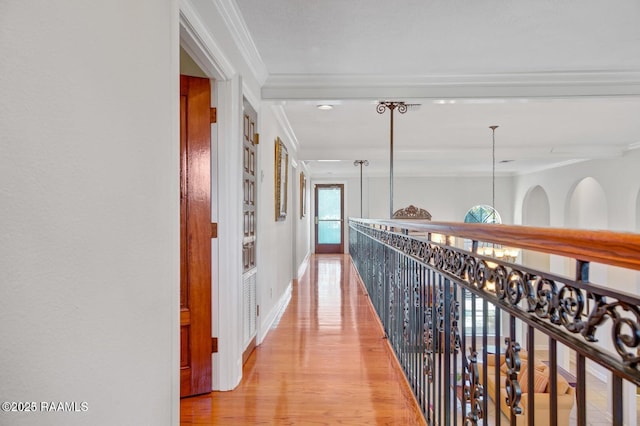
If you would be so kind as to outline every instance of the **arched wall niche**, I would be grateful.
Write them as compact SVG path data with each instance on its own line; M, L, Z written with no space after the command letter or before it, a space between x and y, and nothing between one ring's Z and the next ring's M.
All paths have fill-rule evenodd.
M566 205L566 211L565 222L567 227L571 228L601 230L608 228L607 201L605 191L599 182L595 179L591 177L586 177L579 181L568 194Z
M604 189L598 181L591 177L586 177L577 182L573 189L568 193L567 197L565 213L565 219L566 227L574 229L601 230L607 229L608 225L608 208L606 196ZM590 268L590 281L596 283L603 284L607 284L607 269L604 265L592 264ZM565 262L565 270L561 271L570 276L575 275L575 262Z
M549 198L545 190L540 185L536 185L528 190L523 200L522 207L522 223L525 226L542 227L548 227L550 224L550 207ZM533 251L523 250L521 256L521 260L522 264L542 271L550 271L550 255ZM547 349L548 339L543 333L536 333L534 336L534 344L536 349ZM523 323L522 326L520 336L521 341L526 341L526 335L528 328Z
M601 184L592 177L585 177L577 182L567 194L565 214L565 227L573 229L594 230L605 230L608 226L608 207L606 194ZM609 269L606 265L591 263L589 269L589 281L595 284L606 286L608 282ZM562 265L555 265L552 259L552 268L561 269L555 271L571 277L575 277L576 265L575 260L564 259ZM610 337L601 330L596 330L596 338L600 345L608 350L614 350ZM600 366L593 364L586 367L593 374L603 379L607 379L607 371Z
M523 225L530 226L544 227L550 225L550 211L549 198L545 190L540 186L538 185L528 190L523 200L522 213L522 221Z

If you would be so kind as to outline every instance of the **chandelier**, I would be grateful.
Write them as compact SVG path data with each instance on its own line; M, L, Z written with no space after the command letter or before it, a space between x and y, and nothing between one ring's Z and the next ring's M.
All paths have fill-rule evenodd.
M483 245L478 247L478 253L482 255L492 257L497 260L512 263L516 262L520 254L520 249L504 246L500 244L490 243L484 243ZM494 125L488 127L492 130L492 206L493 223L496 223L495 217L496 213L495 202L495 168L496 164L495 147L495 130L500 126Z

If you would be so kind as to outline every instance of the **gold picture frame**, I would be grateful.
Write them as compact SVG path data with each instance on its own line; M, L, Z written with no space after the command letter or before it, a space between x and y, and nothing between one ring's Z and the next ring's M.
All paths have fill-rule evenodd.
M305 217L306 213L306 177L304 173L305 172L300 172L300 217L301 219Z
M288 152L286 146L278 136L275 141L275 175L274 179L275 185L275 221L282 221L286 219L287 213L287 196L288 174Z

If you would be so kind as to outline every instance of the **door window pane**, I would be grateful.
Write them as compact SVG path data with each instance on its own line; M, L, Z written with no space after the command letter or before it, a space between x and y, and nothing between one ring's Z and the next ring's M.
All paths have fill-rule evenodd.
M325 220L330 219L339 220L341 217L341 192L340 188L320 188L318 192L318 220Z
M341 222L337 221L323 221L318 223L318 244L340 244L341 240L341 228L340 226Z

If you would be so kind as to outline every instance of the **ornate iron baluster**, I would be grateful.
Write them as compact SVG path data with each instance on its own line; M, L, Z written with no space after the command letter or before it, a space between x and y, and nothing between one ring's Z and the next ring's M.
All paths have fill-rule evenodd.
M470 405L470 409L465 418L465 425L477 425L479 420L484 418L483 404L484 396L484 389L480 382L477 364L477 357L478 353L470 348L470 356L468 357L463 388L463 395L464 401L469 401Z
M505 357L505 361L507 368L507 374L505 386L507 395L506 396L506 404L510 407L513 414L518 415L522 414L522 409L519 405L522 394L519 382L518 381L518 373L520 372L521 362L519 353L521 349L519 343L516 342L507 337L505 338L505 342L507 349Z

